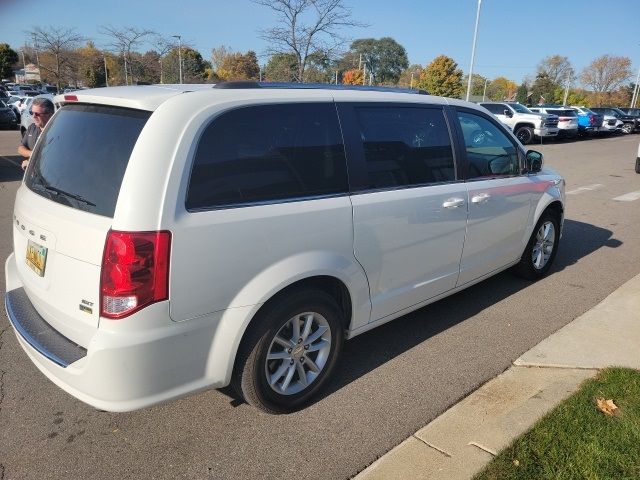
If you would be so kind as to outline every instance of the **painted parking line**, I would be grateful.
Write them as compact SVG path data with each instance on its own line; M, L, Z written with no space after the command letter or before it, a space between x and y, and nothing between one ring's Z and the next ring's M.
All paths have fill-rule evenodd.
M586 191L592 191L604 187L604 185L602 184L592 184L594 185L590 185L582 187L569 191L566 192L567 196L568 195L578 194Z
M614 201L625 201L629 202L630 201L634 201L640 199L640 191L634 191L636 192L632 192L613 198Z

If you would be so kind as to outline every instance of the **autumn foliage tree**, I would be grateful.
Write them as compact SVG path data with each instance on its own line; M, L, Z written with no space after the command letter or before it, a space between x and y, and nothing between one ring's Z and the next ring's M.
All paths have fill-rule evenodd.
M427 90L430 94L435 95L456 98L460 98L463 91L463 86L462 82L463 72L452 58L444 55L440 55L433 60L422 72L416 86L421 89Z
M363 74L362 70L356 69L351 69L353 70L348 70L343 73L342 78L342 83L348 85L363 85Z
M588 65L580 75L580 79L584 85L590 87L595 94L595 104L600 105L609 97L612 92L631 76L631 60L627 57L604 55L597 58Z
M216 72L219 78L226 81L237 80L255 80L259 79L260 69L255 51L249 51L245 54L237 53L231 53L225 56L222 60Z

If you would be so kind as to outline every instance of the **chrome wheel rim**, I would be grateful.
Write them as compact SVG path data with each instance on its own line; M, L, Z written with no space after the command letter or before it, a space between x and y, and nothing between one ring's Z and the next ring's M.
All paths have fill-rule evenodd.
M555 243L555 227L552 221L545 221L540 227L536 234L535 242L533 246L532 255L533 267L539 270L546 266L553 252Z
M267 382L274 391L282 395L292 395L300 392L310 386L318 377L326 365L329 358L331 347L331 330L328 322L323 316L316 312L304 312L289 319L280 329L272 341L267 352L265 367L265 373Z

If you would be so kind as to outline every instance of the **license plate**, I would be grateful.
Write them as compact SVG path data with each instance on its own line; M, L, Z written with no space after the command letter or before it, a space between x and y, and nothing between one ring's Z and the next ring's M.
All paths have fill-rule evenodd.
M44 276L47 254L47 248L39 245L29 239L26 254L26 262L29 267L38 275L42 277Z

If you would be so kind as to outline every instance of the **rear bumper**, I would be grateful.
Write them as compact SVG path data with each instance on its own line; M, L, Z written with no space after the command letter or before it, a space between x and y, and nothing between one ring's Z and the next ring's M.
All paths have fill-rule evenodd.
M542 127L543 128L538 128L534 129L534 134L537 136L542 137L546 137L557 136L560 129L556 128Z
M5 307L19 343L39 370L59 387L80 400L99 409L117 412L136 410L205 389L222 387L228 384L234 357L221 349L217 352L212 347L221 319L227 315L226 311L179 323L169 320L169 302L156 303L123 320L112 321L104 320L87 345L80 346L69 340L54 329L43 319L30 302L28 295L16 276L15 259L13 253L7 260L5 267L7 290ZM231 315L247 314L244 310L231 309ZM234 316L233 321L242 321Z

